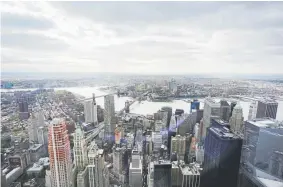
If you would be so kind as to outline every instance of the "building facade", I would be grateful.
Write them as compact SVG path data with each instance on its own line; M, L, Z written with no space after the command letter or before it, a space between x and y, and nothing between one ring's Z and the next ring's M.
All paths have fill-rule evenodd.
M204 164L203 173L201 179L201 187L235 187L237 186L237 181L239 169L242 143L242 139L238 136L232 133L228 128L224 127L209 127L207 133L205 141L204 148Z
M62 119L56 118L51 121L49 125L48 148L50 162L51 180L51 187L70 187L72 182L71 176L72 166L70 144L65 121Z

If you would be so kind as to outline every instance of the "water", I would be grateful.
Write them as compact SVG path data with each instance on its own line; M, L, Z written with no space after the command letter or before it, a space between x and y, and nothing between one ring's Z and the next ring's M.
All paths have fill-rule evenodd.
M171 102L158 102L142 101L141 103L137 102L135 102L132 106L131 104L130 111L131 113L135 113L143 115L151 114L151 115L157 111L162 107L165 106L169 106L173 108L173 111L178 108L178 109L182 109L187 113L191 112L190 111L190 103L188 103L182 100L174 100ZM67 87L65 88L55 88L55 90L66 90L71 92L75 94L78 94L85 97L92 97L92 93L95 93L96 97L97 96L108 94L106 92L99 90L99 87ZM121 97L119 98L116 94L115 97L115 110L118 111L122 109L125 105L126 100L130 101L134 99L127 97ZM238 101L243 109L244 120L248 120L249 107L251 102L249 101ZM278 101L279 104L277 114L277 120L283 120L283 101ZM14 91L19 91L36 90L34 89L8 89L10 90L1 89L1 92ZM104 106L104 98L102 97L96 99L98 105ZM200 103L200 108L203 108L203 103L204 99L199 99ZM216 98L216 102L220 100L220 98Z

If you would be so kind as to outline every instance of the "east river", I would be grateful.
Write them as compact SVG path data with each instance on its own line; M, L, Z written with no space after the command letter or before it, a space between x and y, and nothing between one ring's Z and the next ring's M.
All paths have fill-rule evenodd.
M185 101L181 100L174 100L171 102L158 102L142 101L139 103L138 101L131 105L130 110L131 113L142 114L140 115L152 114L164 106L169 106L173 108L173 111L178 108L178 109L182 109L187 113L191 112L190 111L190 104ZM67 87L65 88L55 88L55 90L64 90L89 98L87 97L92 97L92 93L93 93L97 96L108 94L108 93L103 91L98 88L100 87ZM125 106L125 102L128 100L133 100L133 98L129 97L119 97L115 94L115 110L117 111L121 109ZM251 101L245 100L246 101L240 100L235 100L238 101L243 109L244 119L247 120L249 111L249 108ZM277 120L283 121L283 101L278 101L279 104L277 112ZM8 89L10 90L1 89L1 92L14 91L19 91L36 90L34 89ZM98 105L104 106L104 99L105 98L101 97L96 99ZM201 102L200 107L203 108L204 102L203 104L204 99L200 97L199 101ZM220 101L221 98L215 98L216 101ZM226 98L228 102L232 100L230 98Z

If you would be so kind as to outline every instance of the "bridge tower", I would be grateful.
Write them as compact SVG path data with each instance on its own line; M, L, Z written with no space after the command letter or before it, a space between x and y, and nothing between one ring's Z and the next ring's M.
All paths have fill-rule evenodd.
M125 104L125 113L129 113L130 112L129 105L129 101L126 101Z
M96 93L91 94L93 95L93 105L96 105L95 94Z

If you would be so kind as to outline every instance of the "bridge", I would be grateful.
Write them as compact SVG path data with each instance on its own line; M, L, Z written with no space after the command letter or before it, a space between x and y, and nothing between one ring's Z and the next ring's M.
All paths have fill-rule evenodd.
M92 133L87 136L85 140L87 144L91 142L101 131L104 127L104 122L103 122L99 124L98 127L93 130Z

